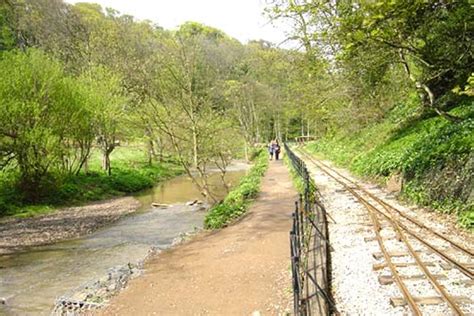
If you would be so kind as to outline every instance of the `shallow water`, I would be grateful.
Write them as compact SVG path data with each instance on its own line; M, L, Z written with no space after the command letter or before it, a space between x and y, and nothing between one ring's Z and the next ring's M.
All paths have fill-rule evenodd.
M49 315L57 298L86 282L104 276L111 267L137 262L146 256L151 247L166 248L170 246L173 240L181 234L202 227L205 212L192 210L183 204L187 201L201 198L199 192L188 177L181 176L160 184L151 189L136 196L143 203L140 211L92 234L85 237L41 247L34 247L24 252L0 257L0 297L8 298L5 306L0 305L0 314L13 315ZM234 166L226 177L226 182L234 186L245 172L246 165ZM217 174L213 174L210 179L214 195L222 199L225 195L225 191ZM149 206L154 202L172 205L166 209L154 209Z

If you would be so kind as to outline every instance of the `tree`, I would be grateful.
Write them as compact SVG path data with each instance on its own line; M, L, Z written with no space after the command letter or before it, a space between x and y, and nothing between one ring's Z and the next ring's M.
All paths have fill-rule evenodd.
M474 39L474 22L472 6L468 1L459 1L451 2L439 1L431 2L408 0L400 0L388 2L361 2L357 9L353 10L353 4L346 3L341 5L341 25L340 34L347 32L342 38L342 43L347 51L353 50L359 47L372 47L377 46L391 53L393 62L400 64L420 94L423 105L432 109L441 116L451 120L456 119L443 110L444 103L440 97L450 92L454 87L465 83L474 64L474 54L472 48L472 43Z
M14 13L13 4L9 1L4 1L0 2L0 52L4 50L8 50L14 48L16 44L16 39L14 29Z
M102 168L111 176L112 170L110 156L116 147L120 145L120 138L125 116L127 115L128 105L128 99L123 93L119 77L104 67L95 67L83 74L80 79L81 82L87 92L87 102L88 110L92 113L91 124L93 128L97 143L102 153Z
M218 36L209 28L192 24L191 32L186 23L177 33L166 37L160 50L158 68L159 75L147 89L148 97L141 110L152 124L150 132L159 137L164 137L171 146L172 151L181 165L207 198L215 200L207 183L208 169L212 166L218 166L223 174L232 157L230 141L240 143L239 138L229 121L225 116L225 107L222 103L220 92L216 89L229 70L230 64L227 60L221 45L226 40ZM198 178L193 171L197 171Z
M37 202L53 179L49 176L52 170L61 169L62 163L71 153L69 144L82 141L90 135L88 128L83 126L80 117L86 114L83 110L83 96L78 92L76 83L72 78L65 76L61 63L34 49L30 49L25 52L13 51L4 53L0 61L0 98L1 102L0 113L0 158L2 170L12 165L17 166L20 174L20 186L27 199ZM71 160L69 166L74 163Z

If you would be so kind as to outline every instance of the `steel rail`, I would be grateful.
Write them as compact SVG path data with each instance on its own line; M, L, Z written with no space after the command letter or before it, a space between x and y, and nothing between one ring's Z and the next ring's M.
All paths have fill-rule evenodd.
M392 273L394 279L401 290L410 308L415 315L422 315L413 297L409 292L406 286L403 282L386 249L383 243L383 240L380 235L380 223L376 214L381 215L387 219L411 255L415 260L418 266L428 279L428 280L452 310L458 315L465 315L456 304L451 296L435 278L424 264L409 242L402 230L400 228L399 223L390 216L381 211L365 199L346 183L342 181L329 172L328 170L332 171L337 174L331 168L326 166L322 167L317 161L301 150L299 151L310 160L314 164L344 187L356 197L358 201L364 205L368 210L374 225L374 230L376 234L376 238ZM353 182L342 176L344 178L348 180L351 184L355 184ZM362 188L361 190L365 192ZM375 198L374 200L378 202Z
M414 238L440 256L446 261L453 265L464 274L471 279L474 279L474 273L470 269L451 257L432 245L402 223L398 220L398 225ZM303 150L299 149L298 151L304 155L312 162L315 164L319 164L333 172L354 186L379 204L390 213L392 209L405 218L410 219L410 217L391 205L366 190L356 183L320 161L315 162L316 160ZM429 232L434 234L454 246L458 249L471 256L472 251L464 248L448 238L442 235L423 224L418 225L417 223L412 221L415 224L424 228ZM386 214L382 213L383 217L390 218Z
M353 185L357 187L357 189L362 190L362 191L380 204L386 207L391 209L414 224L426 230L447 242L459 250L472 257L474 257L474 251L467 249L461 245L436 231L410 216L401 211L397 208L364 189L358 184L327 165L323 162L317 161L322 165ZM301 149L298 150L303 153L308 157L311 158L307 152Z

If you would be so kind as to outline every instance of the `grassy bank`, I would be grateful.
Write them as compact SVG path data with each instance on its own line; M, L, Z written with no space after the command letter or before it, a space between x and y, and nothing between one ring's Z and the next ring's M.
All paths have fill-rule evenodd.
M16 186L17 176L14 170L0 175L0 216L7 216L26 217L49 212L59 207L82 204L87 202L101 200L140 191L151 187L159 181L173 176L183 172L178 166L170 162L156 163L150 166L147 162L147 157L142 149L131 147L119 147L111 154L111 161L113 170L111 176L106 175L101 169L101 158L99 152L94 152L89 163L89 172L66 176L53 178L50 191L39 203L32 204L25 202L21 192Z
M453 109L449 113L463 118L462 123L451 123L438 116L427 117L417 113L416 108L405 105L396 107L383 122L370 126L354 134L323 138L308 145L308 150L333 161L338 165L349 168L355 174L385 182L394 174L400 175L403 179L402 197L419 205L426 206L442 212L456 214L462 227L474 228L474 203L473 198L474 176L474 104L471 100Z
M251 200L256 197L259 191L261 179L268 167L268 154L265 150L261 150L255 155L254 164L246 175L241 180L238 186L231 191L224 200L223 202L212 207L206 216L205 221L205 228L210 229L216 229L224 227L233 220L239 217L245 213Z
M290 160L286 154L283 159L283 160L285 164L288 168L292 181L296 189L299 194L304 194L304 183L303 179L296 170L293 166Z

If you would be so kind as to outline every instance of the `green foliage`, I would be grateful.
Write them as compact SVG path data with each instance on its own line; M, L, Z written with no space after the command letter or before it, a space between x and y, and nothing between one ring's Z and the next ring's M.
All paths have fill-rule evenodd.
M61 206L82 203L99 200L136 192L145 189L150 188L159 181L180 174L182 170L172 163L165 163L150 165L146 162L146 158L142 150L135 148L129 148L119 147L112 156L115 167L114 172L110 177L101 171L100 155L94 155L90 164L91 170L87 173L82 172L77 175L69 175L64 178L59 178L50 192L37 204L30 204L21 199L22 193L15 184L16 180L15 172L5 173L0 176L0 216L12 215L22 217L31 216L53 210Z
M216 229L221 228L229 224L233 220L239 217L246 212L250 200L256 197L259 191L260 183L262 177L268 167L268 155L266 150L262 149L255 158L254 163L248 174L243 177L237 187L231 191L223 201L212 207L206 217L204 222L207 229Z
M396 107L384 122L362 130L355 135L320 139L307 147L315 153L320 153L341 165L348 166L355 174L376 178L383 181L394 174L402 174L404 182L402 195L412 201L444 212L457 214L461 224L467 227L472 226L473 201L471 196L474 183L474 159L472 151L474 147L474 111L473 103L469 101L463 105L453 109L450 113L463 118L462 122L453 124L439 117L424 118L419 116L414 116L401 122L397 117L406 115L407 111Z
M289 139L302 135L322 136L315 148L363 175L385 178L394 173L402 173L406 180L404 194L411 199L459 214L465 226L472 219L467 206L468 187L472 182L472 94L474 55L472 49L474 22L470 1L427 1L415 0L327 2L272 0L267 12L275 18L290 19L295 28L292 37L300 42L305 52L282 50L265 41L253 41L243 45L217 29L190 21L172 32L96 4L82 3L72 5L60 0L7 0L0 3L0 209L20 210L27 200L53 204L91 200L109 195L132 192L151 185L162 171L144 165L171 151L190 175L194 169L204 175L209 164L225 167L242 148L246 156L255 143L264 143L271 139ZM222 204L216 206L210 221L215 228L245 210L246 200L256 194L255 177L245 183ZM139 141L146 151L138 164L132 156L119 160L119 144ZM451 111L451 115L464 118L463 122L454 125L431 116L435 113L452 120L445 112L462 103L466 105ZM92 172L84 174L87 161Z
M206 166L214 164L224 169L245 144L245 151L279 133L282 99L280 91L290 61L288 53L263 42L246 47L217 29L194 22L184 23L176 32L166 31L147 21L137 21L132 17L96 4L82 3L72 5L60 0L8 0L0 5L0 177L0 205L3 213L23 209L23 205L42 204L61 205L137 191L152 184L160 171L146 166L131 166L133 159L122 163L113 157L121 144L129 142L140 143L146 150L148 164L171 153L191 176L196 169L205 180ZM231 98L226 99L225 88L228 81L242 83ZM246 198L254 194L252 184L243 184L243 194ZM205 192L208 188L204 183L200 189Z
M303 194L304 192L304 182L302 178L298 173L291 163L291 162L286 154L283 159L288 168L292 179L296 189L297 189L298 193Z
M54 180L49 176L53 169L58 168L72 153L67 146L93 136L87 132L87 121L90 117L83 106L84 100L76 82L70 77L65 75L61 63L36 49L30 49L25 52L15 51L5 52L0 60L0 99L2 103L0 110L0 165L2 169L15 162L18 166L20 181L23 190L31 200L36 200L49 189L49 182Z
M0 2L0 51L7 50L13 48L15 44L15 39L14 32L12 28L12 24L11 22L13 13L11 5L5 1Z

